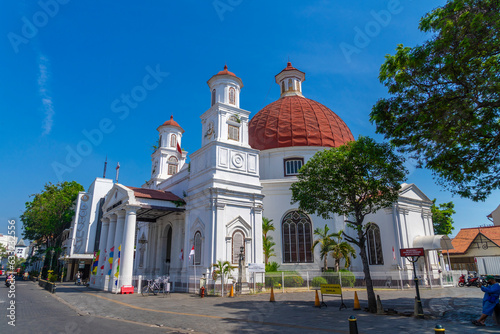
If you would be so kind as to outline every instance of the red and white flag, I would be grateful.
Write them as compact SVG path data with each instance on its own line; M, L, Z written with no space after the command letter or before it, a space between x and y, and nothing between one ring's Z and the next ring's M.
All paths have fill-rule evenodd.
M194 245L193 245L191 250L189 254L189 260L191 260L191 257L194 256L195 252L195 250Z
M183 249L181 249L179 257L179 261L180 259L182 262L183 258Z
M181 155L182 153L182 151L180 146L178 142L177 145L177 150Z
M393 260L396 260L396 256L394 246L392 248L393 256Z

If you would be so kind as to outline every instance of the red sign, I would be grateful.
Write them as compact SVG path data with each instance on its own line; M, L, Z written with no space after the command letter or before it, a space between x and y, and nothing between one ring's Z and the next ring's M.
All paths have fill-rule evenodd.
M424 256L424 249L422 248L408 248L404 249L400 249L400 254L402 257L417 256Z

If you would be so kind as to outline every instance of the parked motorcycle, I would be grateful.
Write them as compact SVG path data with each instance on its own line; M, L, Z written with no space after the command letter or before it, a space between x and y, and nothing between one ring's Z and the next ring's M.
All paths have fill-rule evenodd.
M14 278L10 276L8 276L5 281L5 285L9 288L14 282Z
M463 274L459 277L458 286L459 287L464 287L466 282L465 279L465 274Z
M474 272L471 276L470 274L466 279L465 274L462 274L459 279L458 286L461 287L467 286L468 287L472 286L479 287L480 287L481 283L483 283L483 279L477 276L477 273Z

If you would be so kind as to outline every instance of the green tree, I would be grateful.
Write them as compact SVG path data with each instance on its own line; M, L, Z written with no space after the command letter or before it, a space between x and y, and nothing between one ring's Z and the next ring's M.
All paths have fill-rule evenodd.
M352 237L343 232L345 240L359 247L359 254L362 260L368 297L368 307L371 312L376 312L376 301L371 278L366 249L366 235L370 224L365 224L364 219L366 215L374 213L383 208L390 207L398 198L401 183L405 180L407 172L404 166L404 159L394 154L388 144L379 144L370 138L360 136L357 141L350 142L342 146L318 152L302 167L298 176L298 181L291 186L292 194L292 203L299 202L299 209L308 213L315 213L326 219L331 219L335 214L345 216L348 226L353 229L356 236Z
M267 265L270 257L275 255L274 250L275 242L271 241L274 239L270 236L267 236L268 232L271 231L275 231L275 228L272 222L274 220L263 217L262 220L263 245L263 249L265 260L265 264Z
M331 247L331 253L330 253L335 261L336 271L339 272L340 270L340 262L343 258L345 268L349 268L351 261L351 256L356 259L356 253L354 248L348 243L342 240L342 235L343 231L341 230L334 236L333 243Z
M275 256L274 250L275 242L272 241L273 238L270 236L266 238L267 237L263 236L263 251L265 259L265 263L267 266L270 257Z
M33 195L33 200L25 204L26 211L20 216L23 223L23 235L26 239L38 241L46 244L47 248L59 246L61 242L62 231L69 227L74 215L74 204L79 192L85 189L76 181L55 184L49 183L44 186L44 191L38 194Z
M327 271L327 260L329 252L332 250L333 238L336 234L334 233L328 233L329 229L326 223L323 229L318 227L314 230L313 234L319 238L315 239L312 245L312 252L317 245L320 245L320 258L324 261L323 265L324 271Z
M431 208L433 224L435 234L446 235L451 234L454 229L452 215L455 214L453 202L443 203L438 206L436 204L436 199L434 199L433 204Z
M463 197L477 201L486 199L493 189L500 189L500 2L496 0L450 0L442 7L436 8L421 19L419 28L422 32L431 33L431 38L421 45L411 48L399 44L395 55L388 55L380 70L379 80L387 87L391 97L379 100L373 108L370 117L376 125L378 133L383 133L398 150L418 160L420 166L424 166L431 170L440 185Z
M224 297L224 290L225 278L231 278L231 273L234 268L229 261L225 261L219 260L216 263L212 265L214 274L213 276L215 281L220 277L221 279L221 296Z
M2 244L0 244L0 263L3 258L7 258L9 254L9 252L8 252L6 247Z
M275 231L275 228L273 222L272 224L273 219L269 219L265 217L263 217L262 220L262 231L264 238L267 238L267 235L269 231Z

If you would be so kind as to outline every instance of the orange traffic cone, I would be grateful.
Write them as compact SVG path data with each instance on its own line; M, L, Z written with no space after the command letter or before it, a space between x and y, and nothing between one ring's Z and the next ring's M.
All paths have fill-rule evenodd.
M355 292L354 301L354 306L353 310L361 310L359 301L356 290Z
M315 301L314 306L317 307L321 307L321 305L319 299L318 290L315 290Z
M231 287L229 294L229 297L234 297L234 288L232 284Z
M273 286L271 286L270 302L275 302L274 292L273 290Z

